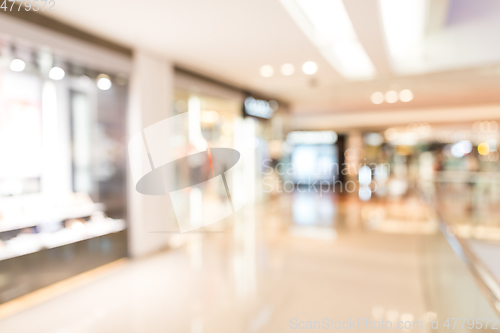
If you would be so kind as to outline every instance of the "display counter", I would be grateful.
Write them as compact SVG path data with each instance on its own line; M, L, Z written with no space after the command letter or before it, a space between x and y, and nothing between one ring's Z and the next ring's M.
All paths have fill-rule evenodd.
M87 194L69 194L62 197L45 197L38 195L4 198L0 202L0 304L38 289L102 265L127 256L126 224L124 220L107 217L103 212L105 208L103 204L93 203Z

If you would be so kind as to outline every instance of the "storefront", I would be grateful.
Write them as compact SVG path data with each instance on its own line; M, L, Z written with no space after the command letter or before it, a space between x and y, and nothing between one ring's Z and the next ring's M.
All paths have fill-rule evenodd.
M4 302L74 275L127 256L126 159L124 147L126 143L126 110L128 82L127 72L112 66L107 70L107 61L98 61L90 55L84 60L81 54L73 54L77 48L85 48L89 54L93 52L91 47L53 32L32 26L32 30L44 34L44 38L37 39L34 32L29 39L19 34L26 28L26 23L6 17L2 27L10 26L0 37L0 294L0 303ZM67 38L67 49L53 41ZM120 62L126 64L122 56L118 56Z
M266 100L267 106L274 105L270 116L247 113L248 98L264 101L240 89L179 69L175 70L172 64L140 52L132 53L101 41L93 43L11 17L2 17L0 30L0 304L25 294L129 255L135 258L160 250L172 244L180 216L175 215L168 195L160 198L161 202L136 190L136 184L130 181L127 151L127 139L156 122L188 112L187 123L168 135L168 150L181 157L216 148L230 148L237 151L245 167L240 170L237 178L246 180L246 186L236 186L228 176L227 183L192 191L187 197L189 214L200 214L200 201L207 199L214 200L209 209L217 211L217 201L230 191L235 196L243 191L250 204L264 199L269 194L262 192L262 174L266 159L273 158L271 145L283 145L285 106ZM184 159L189 165L184 168L181 164L169 175L180 188L185 184L199 184L203 166L195 159ZM144 87L145 83L156 82L154 93ZM163 77L157 75L157 68L166 69ZM213 175L213 161L208 160ZM157 82L164 84L159 90Z
M276 173L269 173L267 170L270 166L276 168L276 164L282 157L283 152L286 151L285 135L288 130L288 109L286 104L276 101L250 95L245 98L243 109L244 114L251 127L251 131L254 138L252 145L255 149L253 165L255 165L256 188L255 192L257 201L261 201L267 199L280 190L278 186L268 185L278 180ZM266 179L270 176L277 179Z
M179 69L176 73L176 89L174 95L174 106L175 114L186 112L199 113L201 128L202 139L197 142L187 137L178 136L175 140L178 144L183 144L186 152L190 146L201 149L205 146L214 148L221 147L236 149L240 153L245 166L244 177L247 181L245 190L250 202L261 201L270 195L263 189L262 180L266 160L273 158L272 146L278 146L275 151L281 152L281 148L286 118L287 110L285 105L280 105L274 100L269 101L252 95L247 92L193 75ZM183 177L181 173L177 177Z

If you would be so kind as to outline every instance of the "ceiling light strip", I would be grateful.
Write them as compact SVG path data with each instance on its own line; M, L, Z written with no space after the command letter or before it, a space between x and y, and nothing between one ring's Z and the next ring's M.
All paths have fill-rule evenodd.
M294 20L321 53L340 75L349 80L370 80L374 78L376 74L376 69L357 37L356 33L342 0L280 0L282 4Z

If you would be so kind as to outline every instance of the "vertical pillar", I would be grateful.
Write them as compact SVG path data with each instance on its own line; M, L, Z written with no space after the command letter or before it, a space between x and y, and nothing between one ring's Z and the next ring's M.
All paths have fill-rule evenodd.
M129 103L127 119L127 133L128 139L140 132L145 128L157 122L173 115L172 104L174 70L172 64L167 60L149 54L141 50L136 50L134 54L132 74L130 82ZM129 167L128 172L128 209L129 231L129 252L132 257L141 257L158 251L167 246L168 238L168 233L161 233L161 230L165 230L167 225L173 226L171 201L168 196L149 196L138 193L135 188L136 184L132 180ZM148 168L147 160L143 168ZM168 144L166 141L166 150Z

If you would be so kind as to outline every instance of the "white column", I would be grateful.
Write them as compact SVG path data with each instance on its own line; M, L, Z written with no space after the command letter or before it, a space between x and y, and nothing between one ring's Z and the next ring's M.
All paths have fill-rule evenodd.
M129 102L127 123L128 129L127 133L128 139L140 132L145 128L159 121L172 116L173 74L174 76L173 66L169 61L137 49L134 53L133 66L130 83ZM173 220L171 203L168 196L149 196L138 193L135 188L135 184L131 177L129 167L128 172L128 209L129 231L129 251L132 257L142 257L160 250L167 246L169 234L160 232L167 230L175 230L176 226L175 220ZM149 165L146 160L143 167L148 169Z

